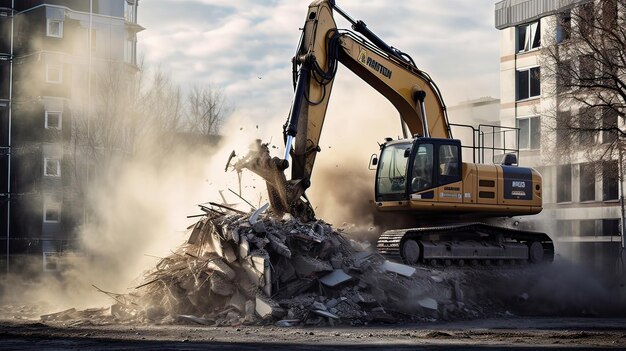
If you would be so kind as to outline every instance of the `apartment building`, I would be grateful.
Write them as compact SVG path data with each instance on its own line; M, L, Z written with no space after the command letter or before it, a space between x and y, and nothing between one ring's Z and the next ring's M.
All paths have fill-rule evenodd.
M44 270L55 270L53 260L48 260L73 245L75 229L83 222L84 194L81 188L81 175L88 173L89 164L79 153L83 122L77 120L91 109L92 95L99 78L97 72L104 68L132 76L138 71L136 59L136 34L144 29L136 23L138 0L0 0L0 256L2 268L13 271L20 269L21 257L38 257L42 259Z
M612 160L599 169L591 165L581 152L566 162L556 161L549 153L555 148L550 143L563 142L549 125L555 122L549 116L566 113L576 120L581 106L567 106L566 111L558 104L559 92L554 88L557 82L546 77L542 70L546 71L543 49L547 42L560 44L577 24L572 22L572 12L581 6L597 6L598 4L588 0L505 0L495 3L495 27L500 30L500 118L502 125L516 125L519 129L520 163L538 169L544 180L544 209L538 220L527 218L526 226L547 232L555 241L557 253L599 269L611 269L615 266L622 243L621 228L622 209L620 200L621 186L616 175L617 160ZM598 135L589 143L580 142L580 148L592 147L608 141L616 136ZM574 69L579 69L585 65L576 60ZM617 124L617 116L613 116L613 123Z

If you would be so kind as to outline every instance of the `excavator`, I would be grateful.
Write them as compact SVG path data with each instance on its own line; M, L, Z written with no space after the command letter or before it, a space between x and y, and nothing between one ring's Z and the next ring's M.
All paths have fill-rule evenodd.
M398 140L387 139L380 147L380 156L373 155L370 166L376 166L375 205L379 212L407 212L417 220L419 227L388 230L378 238L377 250L386 257L412 265L426 264L463 265L495 265L548 262L554 259L554 244L547 234L522 230L489 221L493 219L536 214L542 211L542 177L535 169L517 166L516 153L503 153L500 164L464 162L461 141L453 138L441 92L429 75L418 68L409 55L387 44L369 29L363 21L353 19L332 0L317 0L310 4L293 64L294 96L288 119L283 127L285 147L284 158L271 157L266 144L252 156L239 161L238 169L247 168L266 180L272 210L277 213L289 213L302 221L315 220L315 213L304 191L311 186L311 177L316 157L321 150L319 143L335 76L339 62L345 66L390 101L399 113L405 138ZM350 22L352 30L338 30L334 17L336 12ZM472 148L473 162L483 150L473 144ZM286 179L285 170L291 166L291 180Z

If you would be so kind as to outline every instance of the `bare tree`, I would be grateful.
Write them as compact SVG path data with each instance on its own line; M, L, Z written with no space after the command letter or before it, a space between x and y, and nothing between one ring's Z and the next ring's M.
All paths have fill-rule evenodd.
M580 157L582 152L587 160L607 167L606 162L620 159L625 147L626 131L622 126L626 111L626 0L597 0L587 2L557 15L554 31L556 37L544 39L543 46L541 71L542 81L549 82L541 87L549 87L543 95L552 95L555 99L554 113L543 114L549 119L544 124L553 140L554 152L549 153L560 162L567 161L573 157Z
M207 85L194 85L191 89L187 98L187 114L188 131L192 133L209 136L218 134L224 118L225 111L227 108L222 91L211 86Z
M175 140L174 136L176 132L180 131L184 114L183 96L180 87L172 81L171 75L158 68L151 73L147 78L144 73L140 80L139 93L135 102L138 107L138 122L140 126L137 131L137 140L135 151L144 154L158 152L154 147L156 144L163 148L171 147Z

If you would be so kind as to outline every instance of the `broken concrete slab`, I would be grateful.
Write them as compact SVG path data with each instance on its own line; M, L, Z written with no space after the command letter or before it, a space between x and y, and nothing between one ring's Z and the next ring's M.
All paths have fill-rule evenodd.
M211 238L211 245L214 252L218 254L218 256L223 258L224 256L224 252L223 254L221 239L218 234L217 231L212 231L210 236Z
M255 312L262 318L266 318L271 317L280 318L286 314L285 310L280 307L276 302L269 298L261 295L257 295L255 303Z
M321 302L317 301L316 301L312 304L312 308L314 309L321 310L327 310L326 306Z
M223 246L223 250L224 258L228 263L232 263L236 261L237 260L237 256L231 245L227 244Z
M438 308L438 304L436 300L432 298L428 297L427 297L425 298L424 298L417 300L417 303L422 307L427 309L434 310L436 311Z
M382 265L381 268L387 272L391 272L407 277L411 277L414 273L415 275L416 270L415 268L407 265L402 264L389 261L385 261Z
M326 275L320 279L320 282L325 285L330 287L334 287L351 280L353 276L347 275L343 269L335 269L333 272Z
M235 271L227 264L225 262L218 258L213 258L209 260L207 264L207 268L211 270L222 274L230 280L231 280L235 279L236 275Z
M250 248L248 240L245 236L243 236L240 238L239 249L239 258L245 258L249 255L250 251Z

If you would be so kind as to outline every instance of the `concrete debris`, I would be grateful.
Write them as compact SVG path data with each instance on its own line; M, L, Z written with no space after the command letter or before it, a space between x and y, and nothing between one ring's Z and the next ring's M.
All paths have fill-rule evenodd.
M337 320L340 319L338 316L330 312L323 310L313 310L314 313L323 317L335 319Z
M256 307L255 311L261 318L274 317L278 318L283 317L286 313L277 303L268 297L259 294L256 298Z
M381 268L386 271L395 273L408 277L412 276L416 271L417 270L413 267L389 261L385 261L382 265Z
M334 287L338 285L348 281L352 279L352 277L344 272L342 269L336 269L331 273L326 275L320 279L320 282L325 285L330 287Z
M279 327L293 327L298 325L301 321L302 320L296 319L284 319L286 320L281 320L275 323L276 326Z
M191 315L180 315L179 314L178 319L182 321L189 322L202 325L208 325L212 324L210 320L203 318L198 317Z
M432 298L428 297L420 299L417 302L419 305L427 309L433 310L437 310L438 308L438 304L436 300Z
M105 292L117 302L108 309L91 313L118 323L188 323L219 326L237 326L243 324L271 323L280 326L330 325L339 324L362 325L375 322L392 323L410 320L417 321L435 318L466 318L480 315L481 308L471 291L464 293L465 287L455 274L444 272L434 273L429 270L388 261L372 250L370 245L347 239L333 227L321 221L302 223L291 216L273 217L266 205L250 214L223 208L218 212L201 207L207 214L189 229L189 238L169 256L160 260L153 269L145 274L142 284L129 294L114 294ZM72 309L40 317L42 321L65 321L80 318L82 312Z

